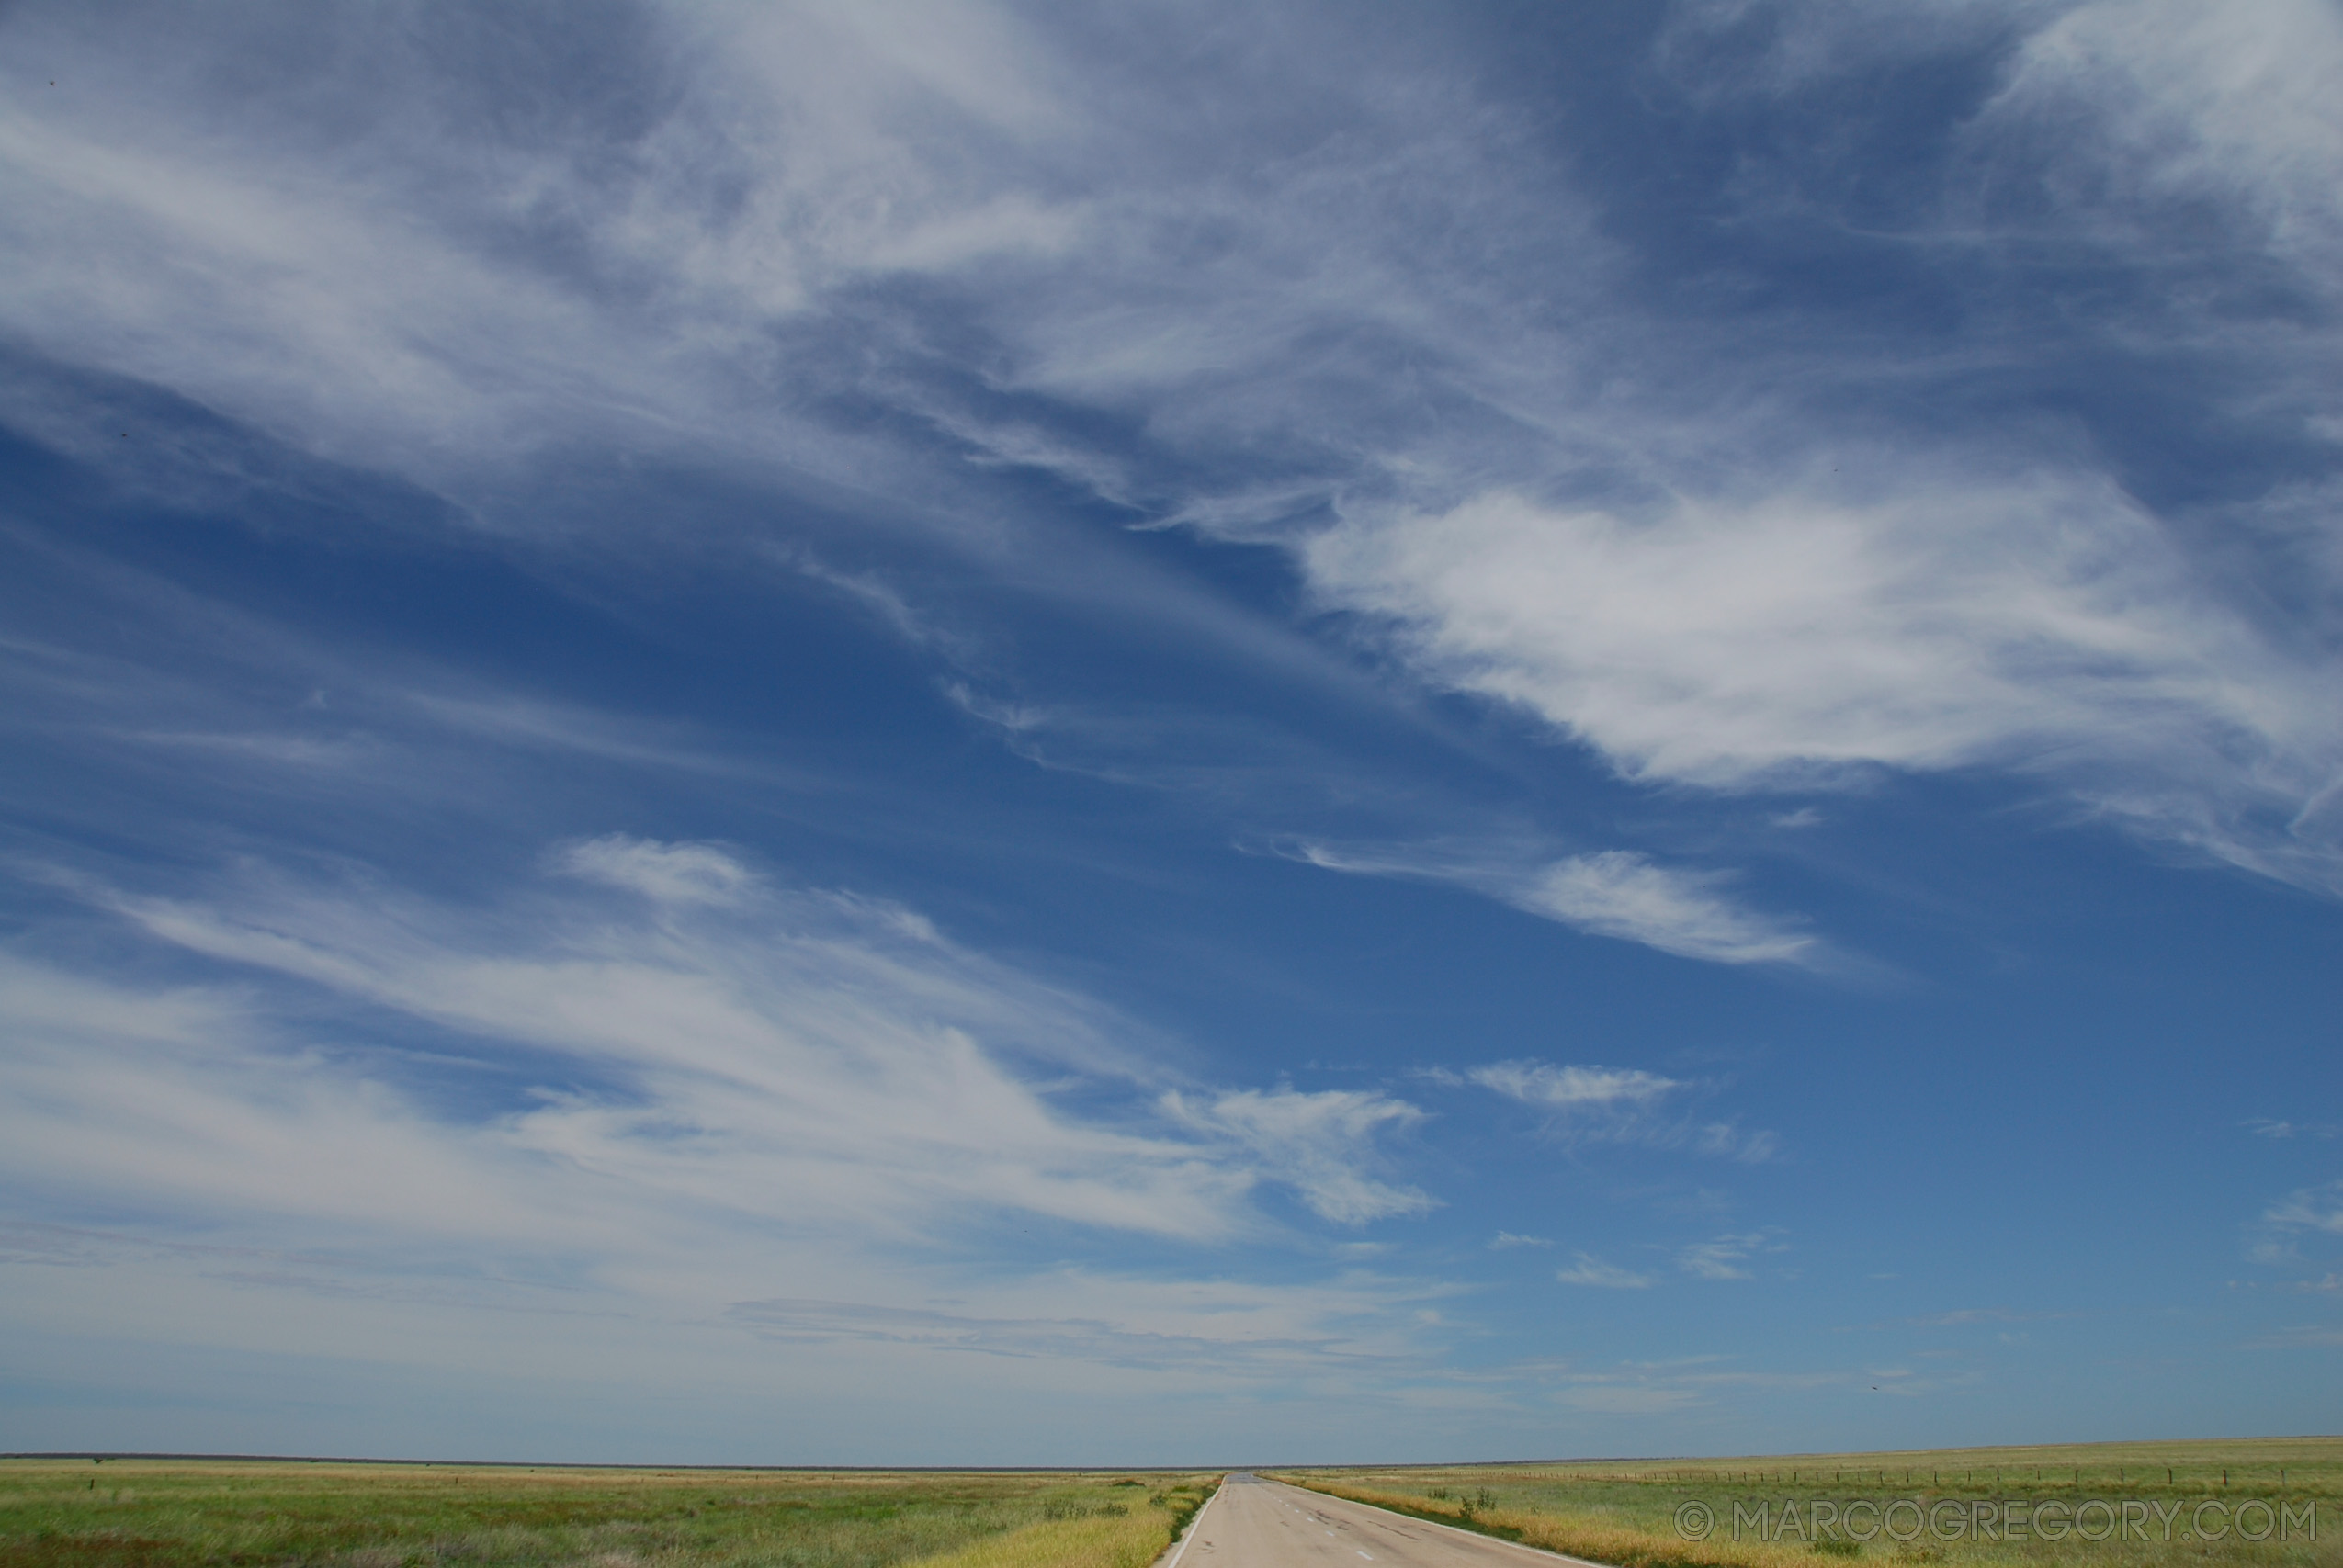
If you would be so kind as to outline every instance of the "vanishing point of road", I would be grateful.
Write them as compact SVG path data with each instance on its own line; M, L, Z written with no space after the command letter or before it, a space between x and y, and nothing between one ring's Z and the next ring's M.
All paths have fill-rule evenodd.
M1555 1568L1562 1563L1595 1568L1573 1559L1239 1473L1229 1474L1165 1563L1165 1568Z

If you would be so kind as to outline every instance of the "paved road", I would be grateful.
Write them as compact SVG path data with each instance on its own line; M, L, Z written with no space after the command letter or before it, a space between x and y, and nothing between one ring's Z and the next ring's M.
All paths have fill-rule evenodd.
M1579 1561L1282 1484L1238 1472L1230 1475L1196 1521L1169 1568L1549 1568Z

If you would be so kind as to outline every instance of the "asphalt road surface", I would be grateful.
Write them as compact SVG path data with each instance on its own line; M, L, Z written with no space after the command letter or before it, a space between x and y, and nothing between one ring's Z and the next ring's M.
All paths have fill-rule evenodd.
M1228 1475L1165 1568L1553 1568L1579 1561L1239 1473Z

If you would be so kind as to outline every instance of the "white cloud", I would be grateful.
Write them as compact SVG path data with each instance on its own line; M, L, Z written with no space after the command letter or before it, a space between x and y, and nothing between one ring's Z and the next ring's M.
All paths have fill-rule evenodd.
M2332 1123L2306 1123L2289 1121L2260 1118L2244 1123L2257 1136L2276 1140L2283 1140L2302 1136L2333 1138L2343 1133L2343 1128Z
M1081 229L1081 211L1004 180L982 155L1071 130L1047 78L1048 51L1002 11L977 5L879 6L647 10L632 32L580 28L576 64L604 79L539 86L617 111L553 127L497 112L495 127L466 120L476 83L390 20L345 16L329 28L372 62L364 80L343 79L334 136L317 136L301 92L248 91L223 104L172 55L192 48L269 60L288 44L256 18L215 24L198 44L157 23L136 39L91 39L66 11L17 17L17 44L70 64L78 88L0 115L0 187L36 225L12 228L10 321L29 341L75 361L160 381L303 446L441 478L464 465L617 432L824 463L821 448L768 410L749 435L736 418L744 384L762 379L757 337L844 276L965 268L1003 256L1052 254ZM547 219L592 260L574 271L546 254ZM645 121L626 112L630 89L666 92L665 112Z
M2106 484L2043 475L1993 482L1908 456L1872 464L1893 488L1865 502L1820 485L1739 502L1680 500L1639 518L1490 492L1441 513L1364 513L1316 535L1304 550L1312 583L1330 603L1381 617L1418 667L1442 683L1510 701L1594 748L1631 778L1727 790L1826 784L1866 765L1932 770L1983 763L2050 771L2125 818L2297 876L2325 876L2317 846L2249 842L2243 822L2255 812L2294 814L2343 768L2343 740L2320 697L2331 671L2278 655L2246 622L2190 587L2189 568L2155 523ZM1614 853L1568 863L1548 896L1557 916L1706 955L1795 956L1797 937L1735 919Z
M2252 6L2207 7L2175 0L2097 0L2074 6L2023 39L2001 91L1969 133L1986 144L2008 138L2051 150L2045 175L2073 221L2122 221L2145 208L2211 200L2246 219L2267 251L2331 286L2343 283L2343 22L2333 6L2313 0L2268 0ZM2073 131L2078 116L2090 130L2079 140Z
M1513 898L1519 906L1596 934L1641 942L1681 956L1729 964L1796 963L1812 958L1821 945L1812 936L1788 930L1783 922L1741 908L1715 891L1724 877L1665 868L1632 852L1610 851L1568 858L1549 867Z
M635 891L660 903L727 905L736 902L754 886L756 878L738 859L719 846L695 843L669 844L615 834L562 846L556 853L556 864L570 874Z
M271 1047L270 1032L247 998L217 987L147 996L21 960L0 958L0 1010L11 1047L0 1063L0 1157L18 1190L103 1195L110 1205L232 1213L243 1211L465 1238L539 1236L575 1242L581 1216L546 1204L531 1173L511 1158L508 1138L443 1126L366 1075L337 1071L316 1053Z
M1465 1079L1525 1103L1558 1109L1638 1107L1649 1105L1681 1086L1674 1080L1641 1070L1579 1066L1560 1066L1527 1060L1500 1062L1466 1070Z
M1782 1152L1779 1134L1768 1130L1744 1131L1732 1122L1703 1124L1692 1139L1692 1146L1703 1155L1734 1159L1749 1164L1760 1164L1773 1159Z
M1556 1272L1556 1279L1564 1283L1607 1289L1645 1289L1654 1284L1652 1278L1602 1260L1581 1250L1576 1254L1574 1264Z
M1251 1380L1300 1372L1316 1377L1341 1376L1352 1357L1406 1353L1390 1329L1360 1322L1408 1304L1416 1323L1427 1320L1421 1303L1451 1294L1449 1288L1399 1280L1351 1280L1335 1288L1289 1288L1219 1280L1153 1285L1066 1269L1047 1272L1014 1292L991 1292L986 1311L799 1298L753 1300L731 1303L725 1315L764 1338L820 1345L863 1341L1016 1359Z
M2039 422L2003 424L1984 445L1952 423L1869 452L1849 448L1832 420L1803 428L1751 403L1700 432L1730 450L1731 487L1669 480L1670 499L1630 509L1543 508L1581 518L1511 554L1526 565L1538 551L1590 572L1581 593L1636 592L1673 547L1692 545L1753 571L1748 604L1780 643L1740 677L1693 623L1686 655L1606 620L1588 637L1500 635L1486 671L1460 671L1587 739L1629 773L1739 790L1862 762L1919 770L1978 762L2032 773L2138 832L2330 894L2343 891L2343 735L2321 693L2337 682L2334 608L2343 592L2331 465L2227 472L2228 499L2170 499L2154 455L2100 460L2054 437L2030 471L2006 454L2042 446ZM1681 8L1666 46L1696 101L1793 117L1837 114L1840 96L1896 66L1996 59L2000 79L1952 136L1942 182L1908 177L1891 218L1835 205L1875 171L1863 139L1828 134L1792 141L1738 186L1745 222L1880 222L1899 249L1975 279L2000 268L2026 282L1968 291L1963 345L2054 378L2084 360L2186 390L2196 425L2255 430L2281 448L2335 416L2343 220L2343 17L2319 0L2236 6L2120 0L2046 6L2012 0L1898 8L1783 7L1758 58L1721 45L1747 18L1733 3ZM1840 409L1884 387L1845 344L1750 346L1833 385ZM1620 694L1661 703L1647 724L1569 687L1609 653L1631 664ZM1803 622L1769 555L1786 567L1812 558L1817 617ZM1691 560L1695 621L1734 593ZM1444 622L1432 652L1452 665L1476 651ZM1827 649L1838 667L1809 682L1794 664ZM1965 351L1942 367L1956 378L1984 367ZM2118 446L2131 438L2121 413L2103 423ZM1692 721L1699 710L1725 726L1712 741ZM1725 604L1726 641L1742 626L1736 603Z
M775 547L767 553L787 569L836 591L856 604L907 643L939 649L949 655L963 656L968 652L965 639L946 630L912 605L898 589L879 576L866 572L843 571L829 566L805 549Z
M1681 1270L1696 1278L1714 1280L1745 1280L1754 1277L1751 1262L1761 1254L1785 1250L1784 1245L1772 1240L1772 1232L1761 1230L1744 1234L1721 1235L1708 1241L1687 1246L1679 1251L1676 1261Z
M1581 1410L1624 1415L1654 1415L1714 1404L1721 1394L1756 1394L1772 1402L1790 1393L1857 1384L1859 1375L1845 1371L1739 1371L1721 1364L1727 1359L1714 1355L1685 1357L1659 1362L1624 1363L1608 1370L1563 1372L1556 1396L1563 1403Z
M1508 854L1490 847L1352 847L1307 842L1287 852L1308 863L1341 872L1448 882L1485 894L1522 910L1592 934L1646 944L1676 955L1707 962L1828 966L1843 962L1827 942L1786 920L1740 904L1728 896L1729 875L1662 865L1634 851L1602 851L1545 861L1522 851Z
M1695 1123L1687 1117L1660 1115L1664 1101L1696 1086L1643 1070L1515 1060L1457 1070L1444 1067L1423 1070L1420 1077L1446 1085L1472 1084L1551 1113L1550 1134L1570 1141L1639 1145L1658 1149L1689 1149L1701 1155L1755 1164L1773 1159L1781 1151L1778 1135L1769 1131L1744 1131L1733 1121Z
M1173 1090L1164 1102L1175 1118L1191 1126L1229 1136L1244 1145L1264 1172L1293 1186L1314 1213L1335 1223L1354 1224L1394 1215L1427 1213L1436 1204L1423 1192L1370 1179L1362 1168L1374 1158L1374 1138L1383 1128L1408 1126L1422 1118L1418 1108L1373 1092L1335 1090L1306 1092L1282 1088L1269 1091L1248 1089L1196 1100Z
M2263 1224L2281 1230L2317 1232L2343 1236L2343 1180L2299 1190L2265 1211Z
M2325 1324L2300 1325L2279 1329L2247 1341L2246 1348L2282 1349L2343 1348L2343 1325Z
M1555 1245L1551 1239L1529 1235L1522 1235L1500 1230L1488 1245L1490 1250L1505 1250L1524 1247L1546 1248Z

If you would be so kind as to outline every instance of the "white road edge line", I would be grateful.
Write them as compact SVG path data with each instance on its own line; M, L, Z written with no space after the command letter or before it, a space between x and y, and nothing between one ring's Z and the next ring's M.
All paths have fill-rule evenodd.
M1214 1492L1198 1509L1163 1568L1178 1568L1189 1543L1194 1540L1200 1529L1205 1514L1225 1487L1225 1483L1216 1487Z

